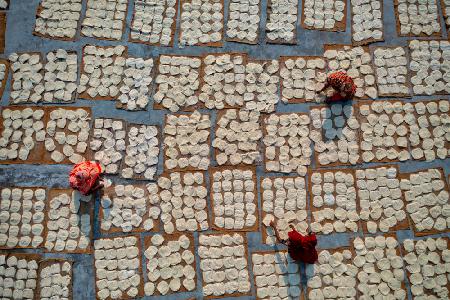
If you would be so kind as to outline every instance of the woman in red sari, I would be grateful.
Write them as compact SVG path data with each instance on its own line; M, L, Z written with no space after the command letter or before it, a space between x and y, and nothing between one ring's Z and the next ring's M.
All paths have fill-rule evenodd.
M296 230L292 224L288 224L291 230L288 234L288 239L281 239L273 221L269 224L273 229L278 242L284 244L288 247L288 252L293 260L297 261L301 261L308 264L314 264L318 258L318 254L315 248L317 244L317 239L315 234L311 233L305 236L304 236Z
M93 193L102 188L103 188L103 184L101 180L101 175L102 171L101 166L96 162L87 161L76 164L69 174L69 180L70 186L74 189L78 190L82 195L89 195Z
M325 102L330 103L348 100L351 100L354 96L356 92L356 86L352 78L342 71L338 71L331 74L327 77L326 85L318 92L320 93L330 87L332 87L334 91L333 95L326 98Z

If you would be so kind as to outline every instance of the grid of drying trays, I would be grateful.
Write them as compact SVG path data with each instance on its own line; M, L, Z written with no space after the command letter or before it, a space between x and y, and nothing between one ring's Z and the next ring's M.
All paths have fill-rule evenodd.
M29 13L33 24L23 36L48 44L43 52L6 35L6 52L0 62L0 95L3 99L0 120L0 166L18 170L32 164L46 170L87 160L100 161L108 183L102 195L86 198L67 188L67 182L60 182L61 189L42 184L9 184L6 177L0 188L0 299L134 299L158 297L165 299L239 298L251 299L449 299L450 263L449 236L450 229L449 172L450 140L450 42L446 39L449 26L450 0L397 0L387 4L380 0L306 0L269 0L41 0L25 5L12 0L0 0L0 9L6 12L9 27L21 23L20 13ZM291 223L300 233L315 232L319 238L319 262L308 266L294 262L275 238L271 220L284 239ZM328 74L343 69L354 79L357 89L354 101L327 106L316 92L322 88ZM301 33L322 31L331 37L315 55L304 55ZM263 44L273 48L278 57L270 59L253 55ZM334 42L333 32L346 32L348 42ZM137 50L158 49L160 55L136 55ZM394 39L384 31L386 24L395 25Z

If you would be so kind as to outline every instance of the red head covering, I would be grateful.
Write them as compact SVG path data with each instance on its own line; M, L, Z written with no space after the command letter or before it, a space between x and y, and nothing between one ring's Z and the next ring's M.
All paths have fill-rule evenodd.
M85 195L89 194L90 190L94 187L102 171L100 165L96 162L86 161L77 164L74 166L69 175L69 180L70 186L74 189L78 190L81 194Z

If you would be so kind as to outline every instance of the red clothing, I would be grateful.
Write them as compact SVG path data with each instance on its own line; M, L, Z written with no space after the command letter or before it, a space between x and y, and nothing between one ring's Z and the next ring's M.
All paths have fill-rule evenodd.
M297 261L301 261L305 263L312 264L316 262L318 258L318 254L315 248L317 244L317 239L315 234L312 234L304 236L295 230L291 230L288 234L289 239L288 252L293 260Z
M353 79L344 72L338 71L331 74L327 77L327 81L324 89L330 86L336 91L333 96L327 98L327 102L336 102L345 100L349 100L353 98L356 92L356 86L354 83ZM344 94L345 95L341 95L341 93Z
M100 165L96 162L87 161L76 164L69 174L69 180L70 186L74 189L78 190L82 195L88 195L93 187L96 185L102 171Z
M336 93L334 94L330 97L327 98L327 102L337 102L346 100L340 93Z

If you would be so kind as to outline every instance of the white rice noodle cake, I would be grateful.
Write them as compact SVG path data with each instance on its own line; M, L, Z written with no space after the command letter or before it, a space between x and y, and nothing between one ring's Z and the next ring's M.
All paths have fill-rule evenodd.
M107 0L109 1L88 0L86 10L85 16L82 22L81 34L84 36L100 39L111 40L121 40L125 26L125 23L127 14L128 0Z
M89 158L88 139L89 141L91 113L90 108L63 107L65 108L54 108L50 110L49 117L46 127L45 147L47 151L46 155L52 163L71 163L76 164Z
M336 249L324 250L319 251L318 261L314 264L306 264L307 291L308 299L334 299L338 298L349 299L357 299L357 288L356 277L358 273L358 268L352 264L353 253L351 252L349 248L340 248Z
M448 277L450 274L449 263L450 265L450 258L449 241L448 237L441 237L437 238L431 238L416 240L407 239L403 241L403 256L413 299L429 298L438 299L449 299L449 293Z
M441 0L440 2L443 15L445 23L447 30L447 32L450 27L450 0Z
M324 87L326 80L325 61L322 57L314 56L305 56L301 57L280 57L281 65L280 75L281 79L281 101L285 103L317 102L321 102L326 97L316 93Z
M43 73L43 64L41 54L32 52L28 53L13 53L8 56L12 73L11 88L10 96L11 104L34 103L42 102L43 93L45 89L43 81L44 78Z
M149 100L150 91L153 80L153 69L154 63L152 58L145 59L140 57L128 57L126 60L124 72L124 77L117 102L115 107L131 111L146 110Z
M2 271L0 275L1 284L0 295L3 299L13 299L34 300L36 297L38 286L38 264L41 258L40 256L35 254L1 253L0 256L0 268Z
M258 217L256 173L256 169L248 167L240 168L227 168L219 167L210 169L211 183L211 196L214 220L213 221L213 226L219 230L246 231L254 231L258 226Z
M294 0L289 0L285 1L279 0L269 0L267 7L267 16L265 28L266 30L266 40L268 43L291 44L296 44L297 24L298 1Z
M398 242L394 236L386 235L380 235L373 237L366 237L362 239L358 237L353 240L353 248L354 250L353 263L357 268L357 279L358 299L373 299L380 294L393 299L407 299L407 294L405 286L405 276L403 268L403 260L400 254Z
M133 19L130 28L130 41L140 43L159 46L173 46L173 39L177 16L178 0L164 0L160 1L148 0L137 0L134 4L134 8Z
M404 47L376 47L373 53L374 64L378 91L378 95L382 97L385 96L410 96L408 77L408 63L406 53Z
M265 169L269 172L276 172L287 173L296 172L301 176L305 176L307 172L307 168L311 163L312 150L311 147L311 141L309 137L310 129L310 116L306 113L281 113L273 114L263 119L263 129L264 133L263 142L265 147L264 152Z
M135 299L143 296L143 285L140 249L140 240L138 236L123 236L125 237L106 238L95 240L94 245L95 282L96 286L96 299Z
M410 126L414 121L413 115L408 109L410 104L399 101L365 101L360 103L359 110L361 127L361 135L360 139L361 157L363 162L378 162L401 161L405 161L411 158L410 152L408 150L408 136L410 132Z
M270 113L276 111L276 106L279 100L278 92L279 74L278 76L279 66L278 60L251 60L246 65L246 72L245 81L246 91L244 95L245 108L249 110L256 110L261 112Z
M2 96L4 91L6 87L6 82L8 78L9 70L9 63L8 61L4 59L0 59L0 97Z
M311 227L311 231L319 234L323 234L327 235L334 232L358 232L358 227L359 215L357 211L357 195L355 187L355 176L353 171L344 169L336 170L330 170L312 171L310 174L309 190L310 188L310 209L312 213Z
M199 239L198 255L200 258L200 267L203 279L203 297L234 297L248 295L251 293L251 285L249 277L249 270L247 258L248 254L247 241L244 234L234 233L233 235L229 234L218 235L210 234L200 234Z
M54 39L71 40L75 39L78 29L82 7L82 0L41 0L36 15L36 20L33 34Z
M428 37L432 36L441 37L440 15L437 4L437 0L394 0L395 8L395 12L397 20L397 31L400 36L405 36Z
M305 0L303 3L302 26L305 28L313 30L336 31L345 31L346 17L346 13L347 9L346 5L346 1L336 0L331 0L327 1L321 0Z
M82 66L82 73L77 91L82 99L101 100L114 100L118 98L120 94L119 88L122 84L124 71L126 67L126 60L127 48L121 45L113 47L103 47L90 45L86 45L83 49Z
M181 292L193 292L196 288L196 265L194 253L194 240L192 235L176 234L164 235L157 234L145 237L144 242L145 248L144 255L145 257L147 281L144 286L144 292L146 296L166 295Z
M256 299L267 300L277 297L280 299L301 299L300 278L301 280L299 263L294 261L286 251L281 251L277 252L273 251L252 252L253 270L254 280L256 288Z
M230 0L229 5L229 12L226 31L227 40L237 42L252 44L258 44L260 18L260 0Z
M158 177L158 181L161 213L161 220L163 224L164 233L170 234L175 231L180 232L190 231L190 232L207 230L209 227L207 209L207 193L206 183L203 172L171 172L168 174L163 174Z
M182 0L181 3L180 29L179 34L179 47L192 46L206 46L221 47L222 45L224 21L224 4L223 0Z
M262 137L262 132L260 128L260 112L254 111L227 109L229 110L220 111L218 115L215 136L212 145L215 149L215 158L218 165L240 165L238 164L252 165L260 162L261 156L259 146L259 141Z
M410 57L409 68L411 75L410 80L414 95L421 95L450 94L450 77L447 71L450 67L450 45L449 41L443 40L411 40L409 43L409 49Z
M153 97L155 110L164 108L174 112L184 109L188 107L197 105L199 101L198 93L200 84L199 75L201 64L201 60L199 57L189 56L175 56L161 55L157 66L156 85L156 91Z
M210 140L211 122L209 114L203 114L196 111L191 114L171 114L166 116L166 121L164 129L164 153L165 161L164 166L166 170L207 170L210 164Z
M124 156L125 149L126 123L125 121L117 119L101 118L96 118L94 121L91 137L89 144L90 149L94 152L94 159L100 163L103 172L107 174L117 174L119 171L120 165Z
M246 54L234 53L224 53L222 54L208 54L203 59L203 63L202 76L203 80L199 99L207 108L212 109L235 108L245 105L245 96L247 92L246 79L246 70L247 58Z
M132 124L130 123L127 128L128 133L126 139L126 151L120 172L122 178L130 178L148 180L153 180L156 174L159 154L159 148L160 144L159 139L160 134L158 127L154 125L136 124Z
M77 89L78 67L78 62L77 53L72 51L67 51L63 49L58 49L47 53L46 58L47 60L44 67L44 83L43 103L67 103L75 101L75 94Z
M6 107L2 109L2 115L1 119L2 123L2 127L0 139L0 162L4 163L8 161L14 161L15 163L36 162L41 162L40 159L43 153L43 143L45 139L45 130L44 126L45 116L44 118L45 113L43 109L26 107L24 109L16 107Z
M74 191L70 189L50 189L48 198L49 200L48 204L49 208L46 217L46 227L45 248L46 252L84 253L88 253L91 249L92 225L93 203L87 203L91 200L91 196L82 196L78 191Z
M270 225L271 221L274 221L276 228L280 235L280 239L287 239L290 229L288 224L292 224L299 233L306 234L308 230L307 195L306 183L304 177L264 177L261 181L261 193L263 225L262 230L263 243L271 245L275 245L277 242L273 229Z
M359 45L380 41L384 40L383 11L383 0L351 0L352 24L352 42Z
M356 165L360 159L359 148L359 140L358 131L361 125L355 115L354 108L351 104L344 104L336 103L329 107L321 106L315 106L310 108L311 126L309 137L314 143L315 156L317 165L321 166L346 165Z
M154 183L150 183L146 185L117 185L107 188L104 195L101 197L100 218L100 227L101 231L106 233L117 232L129 232L156 231L158 228L159 218L161 210L158 206L159 202L158 191L158 186Z
M378 96L375 78L375 73L372 65L372 61L369 49L370 48L361 46L354 47L347 45L325 45L325 49L324 56L327 60L328 74L338 71L342 71L347 73L353 80L357 87L356 89L355 98L374 99Z
M73 281L72 272L72 262L60 259L49 259L40 262L39 279L39 299L53 299L68 300L72 298L72 285Z
M44 213L46 206L47 196L45 188L31 188L5 187L0 190L0 247L5 248L38 248L43 244L44 236Z
M384 232L400 230L409 228L405 210L403 197L398 176L398 169L394 166L385 166L377 168L369 168L356 170L356 185L359 201L358 209L360 218L362 222L364 232L371 233L375 233L378 231Z
M413 159L420 160L433 161L436 159L446 159L450 154L450 115L449 110L450 102L447 100L436 101L418 102L409 104L408 109L413 115L411 119L412 123L410 127L409 141L411 149L411 155Z
M403 191L406 202L406 211L414 230L415 234L420 236L430 234L448 231L450 222L450 207L448 186L442 169L434 168L413 173L407 174L401 176L400 187Z

